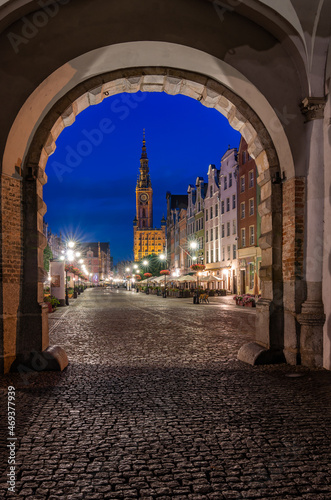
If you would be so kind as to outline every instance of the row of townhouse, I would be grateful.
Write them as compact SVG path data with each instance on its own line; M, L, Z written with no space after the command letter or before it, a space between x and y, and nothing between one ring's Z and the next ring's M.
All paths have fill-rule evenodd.
M259 190L256 180L257 173L255 161L248 155L246 142L241 138L239 150L230 147L222 157L220 169L213 165L209 165L206 183L202 177L197 177L196 182L188 186L187 195L173 195L167 192L167 253L172 273L177 276L189 272L192 264L196 262L205 264L205 274L215 278L209 285L213 288L222 288L234 293L248 293L253 291L254 285L260 287L259 273L261 258L261 253L258 243L260 232L260 219L257 208L259 203Z

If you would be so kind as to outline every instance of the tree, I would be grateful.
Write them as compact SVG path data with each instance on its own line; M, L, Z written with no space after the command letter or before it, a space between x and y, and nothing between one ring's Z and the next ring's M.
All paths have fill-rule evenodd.
M161 260L159 255L154 254L150 254L142 259L137 263L138 265L139 271L140 269L143 275L146 272L150 273L154 276L158 276L160 271L160 270L168 268L167 267L167 262ZM144 261L148 261L148 265L144 265Z
M44 267L45 271L49 272L50 265L50 261L53 257L52 251L51 250L48 244L47 245L43 252Z

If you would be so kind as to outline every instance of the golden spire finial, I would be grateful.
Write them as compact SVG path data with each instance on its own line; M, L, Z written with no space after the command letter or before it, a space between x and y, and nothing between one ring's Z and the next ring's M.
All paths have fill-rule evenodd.
M145 136L145 127L143 130L143 139L142 152L141 159L145 159L145 158L147 159L146 141Z

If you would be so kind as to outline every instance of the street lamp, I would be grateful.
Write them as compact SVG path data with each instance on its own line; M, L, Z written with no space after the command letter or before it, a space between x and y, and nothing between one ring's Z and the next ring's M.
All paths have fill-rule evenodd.
M197 261L197 251L199 247L199 245L197 241L191 241L189 247L194 251L194 255L192 258L193 261ZM196 275L197 279L197 288L196 295L193 301L193 303L195 303L199 304L199 274L198 270Z
M165 283L164 285L165 287L163 295L163 298L166 298L167 297L166 280L166 273L164 273ZM161 261L165 262L166 260L166 256L165 254L161 254L159 257Z
M62 254L64 254L60 256L60 260L66 260L71 263L74 259L74 254L73 249L75 245L75 241L69 241L67 242L66 243L66 248L65 252L63 249ZM65 272L66 276L65 297L65 301L66 305L69 305L68 293L68 289L67 285L68 283L67 270Z
M125 278L127 279L127 290L130 290L130 280L129 278ZM127 273L131 272L131 271L130 267L128 267L125 269Z

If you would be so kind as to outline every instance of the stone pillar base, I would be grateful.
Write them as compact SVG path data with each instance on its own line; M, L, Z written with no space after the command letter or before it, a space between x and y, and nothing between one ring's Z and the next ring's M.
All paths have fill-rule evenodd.
M239 360L247 363L251 365L277 364L281 363L285 363L285 358L283 352L280 350L267 349L263 346L255 342L251 342L242 346L239 351L237 356Z
M52 346L41 352L33 351L17 355L16 360L11 364L10 372L28 373L32 371L34 372L49 371L63 371L68 365L68 359L64 350L59 346Z
M306 301L303 305L301 314L298 315L297 319L301 326L300 337L300 343L301 361L302 365L313 368L323 367L323 328L326 317L323 311L323 305L318 301Z

